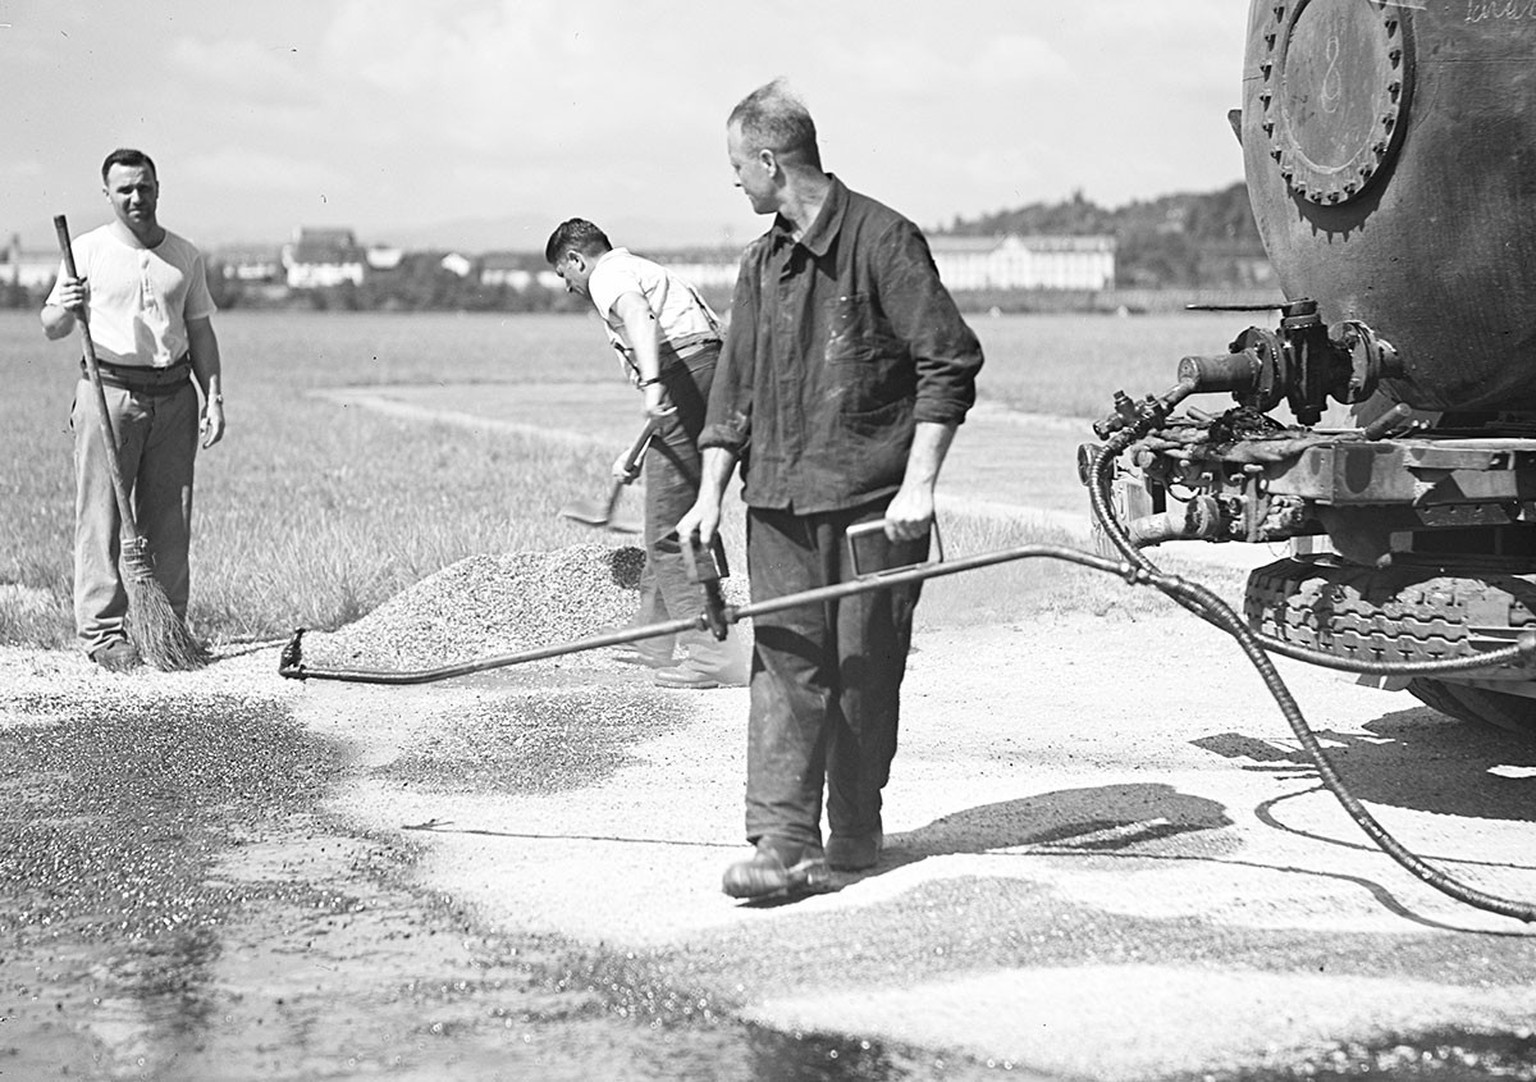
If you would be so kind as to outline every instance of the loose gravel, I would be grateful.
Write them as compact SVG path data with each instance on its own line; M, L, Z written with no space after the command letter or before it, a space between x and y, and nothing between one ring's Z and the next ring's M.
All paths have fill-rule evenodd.
M382 668L429 668L590 637L625 626L635 611L644 556L639 548L586 544L552 551L478 555L463 560L419 582L359 620L332 633L311 633L304 638L304 661L317 665L351 665Z
M303 641L303 662L314 667L352 667L391 670L432 668L582 640L629 627L637 607L644 554L638 547L583 544L551 551L472 556L412 586L361 619L333 633L307 633ZM745 599L745 583L736 579L725 580L726 599L736 604Z

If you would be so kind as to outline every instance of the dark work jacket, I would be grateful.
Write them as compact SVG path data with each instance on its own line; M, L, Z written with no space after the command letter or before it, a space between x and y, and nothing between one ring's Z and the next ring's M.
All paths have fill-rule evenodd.
M894 493L903 479L916 421L960 424L975 399L975 377L983 362L980 346L940 281L925 239L914 224L886 206L850 190L833 176L830 193L815 222L798 243L782 216L744 252L734 295L730 323L712 391L701 447L724 447L740 456L746 504L807 514L851 508Z

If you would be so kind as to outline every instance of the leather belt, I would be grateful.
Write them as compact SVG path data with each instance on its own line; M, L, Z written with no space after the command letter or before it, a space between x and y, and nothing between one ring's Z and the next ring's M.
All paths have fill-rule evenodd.
M151 395L169 395L180 391L188 382L192 373L190 354L185 354L169 366L159 367L120 365L98 360L97 364L101 381L105 385ZM87 374L83 358L81 363L82 373Z

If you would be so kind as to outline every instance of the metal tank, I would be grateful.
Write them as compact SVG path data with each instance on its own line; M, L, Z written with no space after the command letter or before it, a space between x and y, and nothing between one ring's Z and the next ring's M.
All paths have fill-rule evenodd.
M1260 233L1287 296L1316 298L1325 321L1360 320L1394 344L1403 366L1400 377L1386 379L1383 390L1393 400L1430 411L1536 410L1536 3L1531 0L1257 0L1251 5L1243 74L1242 140L1250 198Z
M1139 399L1117 393L1113 412L1093 426L1102 444L1085 447L1080 466L1107 538L1135 563L1145 550L1172 541L1291 543L1291 556L1254 571L1244 592L1245 617L1269 648L1312 659L1419 668L1382 679L1459 718L1488 721L1536 736L1536 657L1447 671L1444 659L1475 660L1536 632L1536 0L1255 0L1249 9L1240 109L1228 115L1241 140L1251 207L1284 293L1276 327L1249 326L1217 353L1182 358L1174 388ZM1219 413L1192 405L1193 397L1228 392L1236 404Z

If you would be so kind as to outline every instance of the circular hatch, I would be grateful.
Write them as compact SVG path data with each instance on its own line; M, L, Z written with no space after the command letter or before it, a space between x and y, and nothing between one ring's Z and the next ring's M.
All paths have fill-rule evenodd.
M1258 96L1263 110L1262 129L1270 139L1270 153L1292 193L1319 205L1338 205L1360 196L1395 153L1405 127L1412 80L1412 57L1407 11L1397 4L1368 0L1276 0L1259 68L1264 81Z

